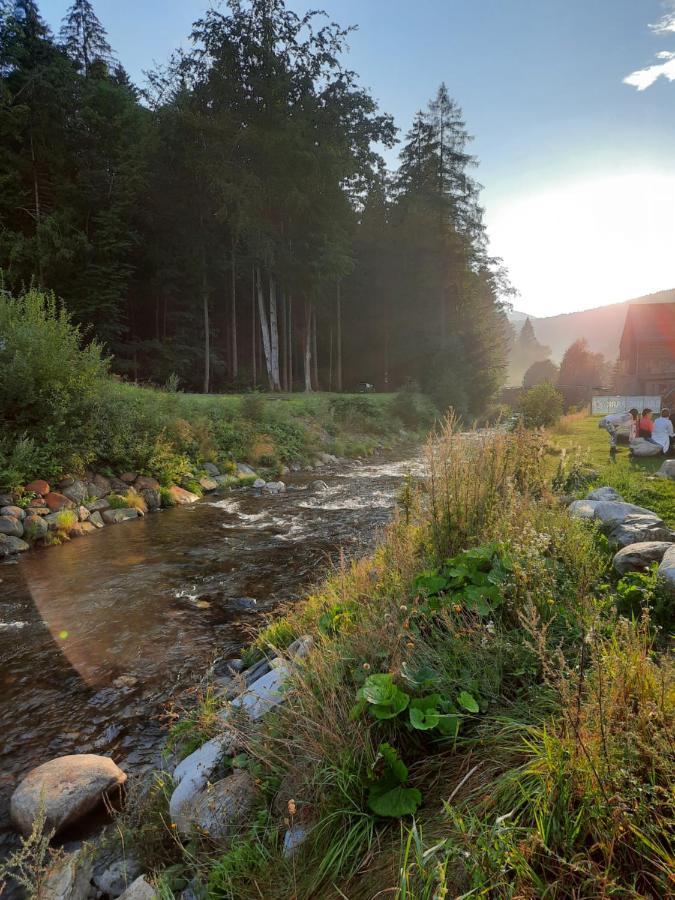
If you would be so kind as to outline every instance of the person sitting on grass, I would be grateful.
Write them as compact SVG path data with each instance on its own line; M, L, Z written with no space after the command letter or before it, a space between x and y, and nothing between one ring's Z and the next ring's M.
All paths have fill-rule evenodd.
M651 415L652 410L649 408L645 408L642 412L638 425L638 437L648 440L651 440L654 424Z
M630 426L629 431L629 442L635 438L639 412L636 408L632 408L629 412L605 415L598 424L600 428L604 429L609 433L610 441L610 453L615 454L617 450L617 446L618 432L620 427L628 424Z
M671 439L674 434L673 425L670 418L670 409L663 408L660 415L654 422L651 437L652 441L660 445L664 454L668 452L670 448Z

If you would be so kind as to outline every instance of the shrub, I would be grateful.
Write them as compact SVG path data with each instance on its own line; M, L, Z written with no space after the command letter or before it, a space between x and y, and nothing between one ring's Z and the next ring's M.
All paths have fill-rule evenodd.
M243 418L257 423L262 421L265 416L265 408L266 402L264 397L259 393L254 391L245 395L240 402L240 413Z
M519 406L526 426L530 428L546 427L554 424L562 417L564 399L561 393L556 390L550 383L545 382L530 389L522 395Z
M416 429L431 426L437 414L437 410L428 398L418 393L407 390L401 390L396 394L391 402L391 411L407 427Z

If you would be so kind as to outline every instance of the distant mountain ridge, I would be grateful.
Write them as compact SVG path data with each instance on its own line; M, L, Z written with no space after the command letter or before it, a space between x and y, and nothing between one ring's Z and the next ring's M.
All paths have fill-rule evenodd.
M527 318L531 320L538 342L551 348L551 358L558 364L568 346L579 338L585 338L593 352L600 352L610 361L617 358L628 305L632 303L675 303L675 289L670 289L601 307L548 317L536 317L514 310L507 315L518 332Z

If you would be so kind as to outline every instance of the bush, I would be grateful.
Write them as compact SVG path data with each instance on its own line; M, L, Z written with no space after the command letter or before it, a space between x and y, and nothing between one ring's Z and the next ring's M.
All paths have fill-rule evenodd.
M259 392L251 392L242 398L240 402L240 411L242 418L255 422L261 422L265 416L265 399Z
M415 429L431 426L437 414L437 411L430 399L418 393L404 389L398 392L391 401L391 411L406 427Z
M563 396L550 383L546 382L532 388L524 393L521 398L519 407L526 426L531 428L552 426L559 420L563 412Z

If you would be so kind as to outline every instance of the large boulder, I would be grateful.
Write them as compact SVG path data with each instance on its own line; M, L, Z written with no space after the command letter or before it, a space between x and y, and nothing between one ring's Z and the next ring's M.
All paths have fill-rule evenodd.
M646 541L632 544L623 548L614 555L613 564L615 570L622 575L632 571L645 571L653 562L660 562L668 549L674 546L672 542L654 541Z
M658 575L661 582L671 593L675 594L675 545L673 545L666 550L663 556L658 569Z
M588 492L586 499L590 500L613 501L623 501L623 497L613 487L607 486L602 486Z
M599 501L584 499L586 500L575 500L569 505L568 510L573 517L577 518L594 519L595 507Z
M101 513L97 511L91 513L88 521L92 524L98 529L104 527L104 522Z
M661 446L645 439L641 438L638 438L630 442L630 451L634 457L649 457L658 455L663 452Z
M159 481L156 479L148 476L138 475L134 482L134 487L140 494L146 490L150 490L159 491L160 485Z
M50 485L45 481L41 479L37 479L32 481L25 486L25 491L45 496L50 492Z
M88 495L86 483L80 480L75 480L72 484L62 489L62 493L77 506L83 504Z
M86 508L91 512L102 512L102 511L110 508L110 503L104 496L92 502L85 503Z
M191 824L198 832L220 842L227 841L247 823L257 796L256 786L248 771L239 770L212 785L208 785L197 799L190 818Z
M40 515L28 515L23 523L24 529L24 534L32 540L37 540L44 537L48 531L48 524Z
M18 553L23 552L29 549L29 544L20 538L14 536L2 534L0 532L0 559Z
M44 809L45 829L58 831L78 820L96 807L107 793L123 785L127 776L110 758L91 754L81 754L58 757L32 770L19 784L11 797L10 808L11 819L15 828L24 835L29 835L38 814Z
M139 514L138 510L134 508L115 508L104 510L101 514L103 521L107 524L117 524L129 520L137 518Z
M157 511L161 506L161 495L159 489L146 488L141 491L141 494L145 502L148 511Z
M7 505L0 508L0 516L10 516L22 520L24 519L26 514L24 510L20 507L13 505Z
M199 483L204 491L209 492L216 490L219 486L218 481L213 477L209 475L204 475L199 478Z
M119 476L120 480L128 485L133 484L138 476L136 472L125 472Z
M237 748L236 738L232 730L227 730L204 744L181 762L174 771L173 775L176 786L170 799L170 812L171 820L182 834L189 834L192 809L196 799L219 766L224 756L233 754Z
M625 520L628 515L655 515L652 511L639 506L621 501L598 501L595 503L594 518L604 524L602 525L611 527Z
M53 491L46 494L44 498L46 504L52 512L60 511L61 509L74 507L75 503L62 493L54 492Z
M256 474L255 470L249 465L245 463L236 463L236 473L238 477L244 477L255 476Z
M140 876L121 894L119 900L156 900L158 895L154 888L150 885L144 876Z
M271 481L266 483L265 483L262 489L265 493L274 494L278 494L286 492L286 486L284 482L280 481Z
M205 473L210 476L213 477L220 475L220 471L218 467L214 464L210 462L205 462L202 466Z
M100 474L95 474L92 479L93 483L96 487L96 496L100 498L105 496L110 493L112 489L110 479Z
M231 707L245 711L251 720L255 721L259 719L276 706L284 702L286 685L291 672L287 664L281 663L254 682L248 689L233 700ZM230 710L225 710L218 715L226 721L230 713Z
M657 477L675 479L675 459L666 459L663 463L660 469L655 473Z
M16 517L9 515L0 515L0 534L21 538L24 533L24 527L21 521Z
M608 538L611 544L621 547L625 547L632 544L646 542L670 542L675 540L675 534L655 513L647 513L643 514L632 514L627 516L620 522L614 525L608 532Z
M187 505L196 502L200 498L195 494L190 492L176 485L173 485L168 488L168 492L173 502L178 505Z

